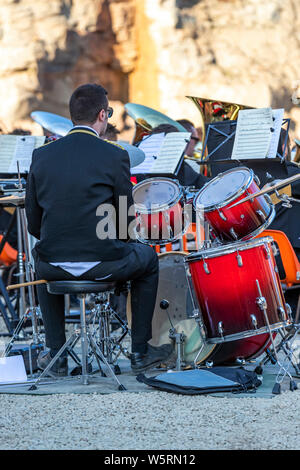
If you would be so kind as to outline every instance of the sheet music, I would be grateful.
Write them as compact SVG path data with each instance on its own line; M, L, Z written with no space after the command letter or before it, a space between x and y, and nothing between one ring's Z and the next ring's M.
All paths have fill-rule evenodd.
M239 113L237 122L235 139L231 159L238 159L265 158L268 153L271 141L272 133L271 129L274 125L273 121L272 108L258 108L260 109L241 110Z
M19 163L20 174L29 171L32 157L32 153L35 148L37 148L43 144L45 140L45 136L0 135L0 173L17 173L17 160Z
M131 169L131 174L153 173L152 172L155 161L158 157L160 150L162 146L165 134L160 132L159 134L155 134L151 136L144 138L138 147L139 148L144 151L145 155L145 160L139 165Z
M186 147L191 134L188 132L173 132L166 135L164 133L156 134L146 138L139 146L145 153L146 157L143 163L131 169L131 174L141 174L143 173L148 174L152 173L165 174L174 174L178 165L180 159Z
M276 158L281 129L283 120L284 112L284 108L279 108L281 109L275 109L272 111L273 117L273 126L274 132L272 133L270 146L268 151L267 158Z

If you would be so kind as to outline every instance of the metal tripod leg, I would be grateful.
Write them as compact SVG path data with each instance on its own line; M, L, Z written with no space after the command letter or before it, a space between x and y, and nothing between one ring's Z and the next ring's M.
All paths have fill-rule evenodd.
M276 393L276 394L280 393L280 384L283 380L286 375L288 375L290 379L291 383L291 390L294 383L293 378L288 370L288 365L287 367L279 361L276 348L275 346L271 328L270 325L267 312L267 305L265 297L263 297L259 282L260 281L256 280L257 290L258 290L259 296L256 301L260 309L263 311L270 338L272 345L275 358L280 368L280 369L277 375L275 384L272 393ZM290 357L287 357L287 358L291 364ZM280 381L280 374L282 374L282 377Z
M73 346L74 346L79 338L79 337L78 333L73 333L73 334L66 342L57 353L50 362L37 379L34 383L29 389L30 391L32 390L36 390L38 384L41 380L41 379L47 375L52 367L55 363L56 361L69 346L74 342ZM74 343L75 338L76 340Z
M88 333L88 335L90 342L92 346L97 352L97 353L101 359L107 367L109 371L112 378L117 382L119 390L121 390L123 391L127 389L122 385L113 371L110 365L106 359L104 355L101 350L95 342L90 333Z

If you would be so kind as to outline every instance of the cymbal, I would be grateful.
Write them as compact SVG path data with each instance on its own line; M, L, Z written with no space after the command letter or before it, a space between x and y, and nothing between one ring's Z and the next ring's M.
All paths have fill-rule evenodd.
M49 112L41 111L33 111L30 116L33 120L39 124L45 129L55 134L60 136L64 136L72 129L73 125L72 121L66 118Z
M25 201L25 195L26 194L17 196L13 195L5 197L0 197L0 204L8 204L19 205L24 203Z
M145 155L144 151L133 145L132 145L125 141L120 140L116 142L116 143L126 150L128 153L130 161L130 167L132 168L139 165L140 164L145 160Z
M300 179L300 174L298 174L280 181L272 186L265 187L265 188L261 190L256 193L251 194L253 195L248 196L228 207L228 209L232 208L248 200L253 199L267 193L275 191L275 190L292 183Z

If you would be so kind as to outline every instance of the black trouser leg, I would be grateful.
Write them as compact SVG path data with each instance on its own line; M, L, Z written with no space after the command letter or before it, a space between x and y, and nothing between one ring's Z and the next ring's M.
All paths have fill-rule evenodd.
M151 267L147 274L140 278L136 279L131 282L131 298L132 320L131 330L132 336L132 352L145 352L146 343L152 338L152 319L156 301L158 278L158 269L155 257L151 263Z
M48 293L46 285L37 285L37 293L42 315L45 332L46 341L46 345L52 352L58 351L62 347L66 340L65 332L65 328L64 295L55 295Z
M38 279L57 280L100 280L103 276L108 281L131 281L132 317L132 351L142 353L146 350L147 342L152 336L152 320L156 299L158 280L158 259L154 250L149 246L138 244L133 244L131 254L119 260L102 262L79 277L75 277L62 269L40 260L37 254L33 251L35 259L35 268ZM40 285L38 289L38 298L43 318L47 345L50 349L56 351L65 343L65 327L64 296L49 294L46 286Z

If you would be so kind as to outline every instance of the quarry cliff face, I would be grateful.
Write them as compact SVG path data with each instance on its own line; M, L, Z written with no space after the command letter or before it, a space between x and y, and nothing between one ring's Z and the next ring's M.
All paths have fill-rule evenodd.
M191 95L236 102L256 107L268 106L285 108L287 117L291 117L291 137L300 136L300 107L292 102L291 98L300 81L300 47L300 3L294 0L199 0L3 0L0 4L0 127L7 132L17 126L28 126L30 112L37 109L49 111L68 117L68 100L75 87L86 82L100 82L108 91L110 99L116 110L113 121L125 135L132 123L130 118L125 117L123 104L130 101L150 106L176 119L186 117L200 124L197 108L184 96Z

